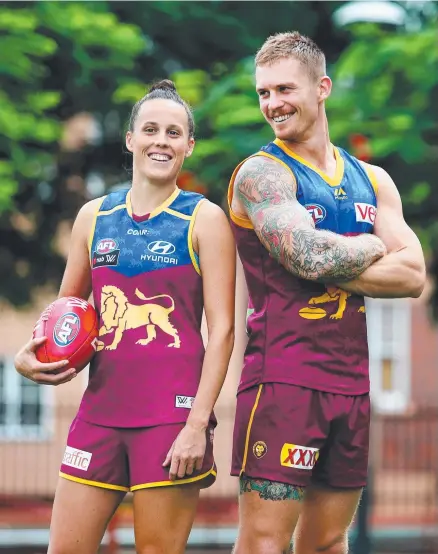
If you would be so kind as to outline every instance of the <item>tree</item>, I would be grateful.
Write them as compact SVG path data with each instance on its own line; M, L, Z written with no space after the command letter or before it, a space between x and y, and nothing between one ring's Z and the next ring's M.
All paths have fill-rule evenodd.
M239 60L253 53L269 33L285 30L299 17L301 31L323 37L332 55L342 47L345 39L333 36L330 13L339 3L308 2L299 5L295 2L283 2L267 13L264 6L257 2L115 2L15 2L0 7L0 45L2 49L0 72L2 79L0 121L3 134L0 138L0 223L2 231L0 241L0 296L17 305L29 303L34 288L58 286L65 261L58 248L58 235L68 233L73 218L84 201L128 179L129 160L123 152L123 126L133 102L143 95L147 84L180 71L177 84L183 97L198 90L200 96L188 98L197 106L202 101L210 85L225 76ZM209 186L208 194L214 200L221 201L231 163L225 159L195 177L203 181L195 187ZM199 152L202 153L204 130L208 134L210 128L205 117L199 128ZM214 166L223 178L220 189L215 185ZM183 176L183 182L193 181L189 172Z
M16 304L23 304L30 300L33 287L47 284L58 278L65 261L56 250L56 235L61 221L72 217L84 198L82 183L68 182L68 176L61 174L66 166L74 164L75 152L63 147L63 121L73 114L108 107L122 80L128 78L136 57L145 47L147 40L136 25L123 23L100 2L76 3L36 2L11 4L0 8L0 37L2 86L0 93L0 125L3 133L0 139L0 223L2 231L0 241L0 256L2 260L0 272L1 295Z

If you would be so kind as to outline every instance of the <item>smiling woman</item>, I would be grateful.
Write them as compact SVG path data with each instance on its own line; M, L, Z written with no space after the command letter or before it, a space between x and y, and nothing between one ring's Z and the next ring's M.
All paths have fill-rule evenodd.
M99 318L97 352L90 365L90 381L70 431L57 489L52 517L49 554L77 553L91 554L97 551L108 522L126 492L133 491L136 546L138 552L183 553L195 515L200 489L212 485L217 470L213 458L213 437L216 424L213 409L225 377L234 341L235 250L230 227L223 211L199 194L178 190L177 178L186 157L191 154L195 145L193 115L170 81L160 81L133 107L125 142L133 157L133 178L131 187L89 202L80 210L74 225L67 265L58 296L77 296L87 299L92 291ZM33 352L44 340L30 342L16 355L16 368L21 374L39 383L58 384L69 381L76 373L69 363L45 364L38 363ZM209 334L205 351L200 329L204 310ZM96 262L103 247L108 257ZM86 467L77 460L88 459Z

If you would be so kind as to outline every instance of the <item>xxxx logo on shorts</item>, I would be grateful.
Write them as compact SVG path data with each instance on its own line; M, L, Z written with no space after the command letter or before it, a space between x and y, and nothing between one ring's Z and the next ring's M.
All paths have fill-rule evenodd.
M285 443L282 448L280 456L280 461L282 466L291 467L301 469L311 470L314 466L319 456L319 449L301 446L293 444Z

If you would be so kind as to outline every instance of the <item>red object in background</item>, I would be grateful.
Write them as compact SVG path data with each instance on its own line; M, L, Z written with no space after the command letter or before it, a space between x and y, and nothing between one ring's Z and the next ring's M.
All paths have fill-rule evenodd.
M208 191L207 187L198 181L195 175L191 171L183 170L179 175L177 181L177 185L180 189L192 192L196 192L207 196Z
M350 142L351 154L361 161L367 162L371 160L372 155L370 143L368 138L361 134L351 134L350 137Z
M36 350L36 358L43 363L47 363L69 359L69 367L74 367L78 373L90 362L96 351L98 331L98 319L97 314L93 306L85 300L74 297L64 297L56 300L45 309L38 320L33 332L33 339L46 336L47 340Z

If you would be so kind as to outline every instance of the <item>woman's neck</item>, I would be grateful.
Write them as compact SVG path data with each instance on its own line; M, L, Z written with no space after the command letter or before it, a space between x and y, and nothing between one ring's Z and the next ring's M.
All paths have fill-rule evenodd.
M140 183L133 181L131 192L131 204L133 213L139 217L152 212L160 206L177 188L176 183L162 184Z

